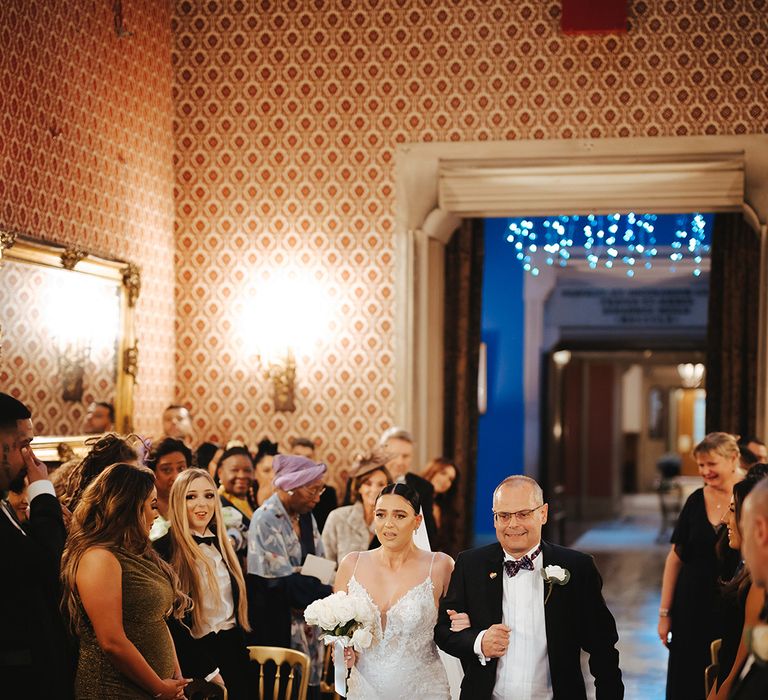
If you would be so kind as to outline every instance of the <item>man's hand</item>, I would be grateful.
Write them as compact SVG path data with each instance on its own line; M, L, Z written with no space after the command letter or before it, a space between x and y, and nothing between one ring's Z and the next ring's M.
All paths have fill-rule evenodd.
M26 446L21 449L21 454L27 470L27 478L29 484L42 480L49 480L49 473L46 465L36 458L30 446Z
M488 658L497 658L501 657L506 653L509 643L509 638L510 628L502 624L495 624L488 628L483 636L481 646L481 650L484 656Z

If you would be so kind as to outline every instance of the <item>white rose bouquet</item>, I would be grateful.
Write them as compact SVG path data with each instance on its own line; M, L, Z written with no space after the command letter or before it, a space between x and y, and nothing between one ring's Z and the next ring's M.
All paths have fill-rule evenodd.
M306 623L319 626L322 631L321 636L326 644L334 644L335 685L337 694L346 696L346 667L344 661L344 647L350 647L359 652L370 647L374 640L374 623L376 612L370 602L359 596L349 596L345 591L339 591L325 598L316 601L307 606L304 613Z

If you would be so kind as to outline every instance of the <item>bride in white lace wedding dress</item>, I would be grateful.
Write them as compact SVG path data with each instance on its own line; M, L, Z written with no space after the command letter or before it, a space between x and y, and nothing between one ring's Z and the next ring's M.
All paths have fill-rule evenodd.
M381 547L371 551L350 554L342 562L336 580L336 590L346 590L349 595L366 597L379 613L374 632L374 642L371 647L356 655L349 649L345 654L348 664L352 664L347 700L412 700L449 700L450 694L446 673L433 640L439 598L445 594L453 567L451 557L441 553L429 553L417 548L413 542L413 533L420 523L418 496L414 490L403 484L389 484L377 500L374 521Z

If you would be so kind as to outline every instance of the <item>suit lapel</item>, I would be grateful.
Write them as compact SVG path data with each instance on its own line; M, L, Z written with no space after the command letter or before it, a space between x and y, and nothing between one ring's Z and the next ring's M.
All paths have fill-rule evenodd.
M485 578L486 586L486 602L491 624L498 624L502 622L503 612L503 568L504 554L500 544L498 544L490 550L487 565L480 575Z
M543 595L546 602L544 606L546 635L547 635L547 646L550 668L550 674L555 692L557 696L555 687L557 672L561 655L559 653L561 636L564 632L563 628L564 614L563 606L565 603L562 586L554 585L548 599L550 584L545 582ZM542 540L542 559L543 567L559 564L552 547Z

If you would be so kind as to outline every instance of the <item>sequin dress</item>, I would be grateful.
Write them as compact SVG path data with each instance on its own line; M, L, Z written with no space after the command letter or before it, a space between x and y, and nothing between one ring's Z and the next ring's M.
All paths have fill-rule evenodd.
M175 668L173 643L166 622L166 618L173 604L173 591L166 577L154 562L119 548L112 551L122 567L123 625L127 637L131 641L160 678L172 678ZM92 626L84 610L81 611L83 621L80 632L80 651L75 686L75 700L143 700L153 697L117 670L98 645Z

